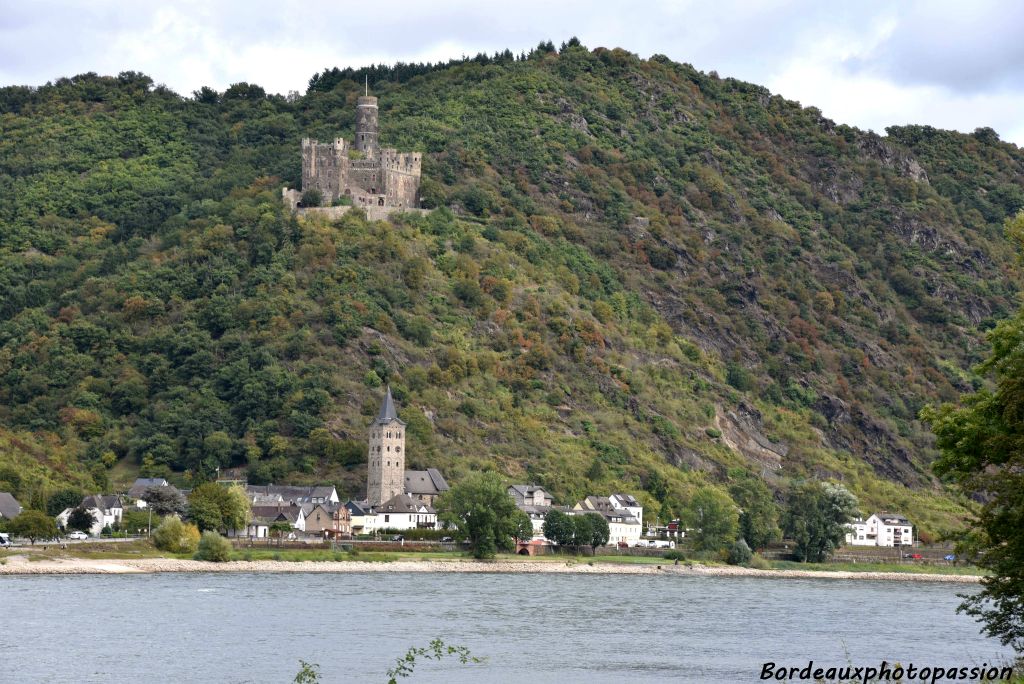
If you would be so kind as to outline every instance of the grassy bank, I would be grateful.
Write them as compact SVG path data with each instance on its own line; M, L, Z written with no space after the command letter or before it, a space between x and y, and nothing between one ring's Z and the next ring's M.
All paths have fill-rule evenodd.
M788 561L771 561L769 566L773 569L786 570L810 570L826 572L873 572L970 576L980 576L986 574L981 569L970 565L937 565L915 564L879 563L858 563L840 562L813 564Z

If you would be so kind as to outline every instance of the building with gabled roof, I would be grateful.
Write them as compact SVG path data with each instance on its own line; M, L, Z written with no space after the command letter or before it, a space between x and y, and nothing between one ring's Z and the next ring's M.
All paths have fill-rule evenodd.
M245 489L253 505L272 505L277 503L290 504L316 504L320 503L333 504L341 503L334 485L298 486L269 484L271 485L246 485Z
M130 498L142 501L147 490L152 487L166 487L171 485L165 478L137 478L129 489L126 494Z
M99 536L104 528L112 528L120 524L123 517L124 504L120 496L114 495L101 495L97 494L85 496L77 508L82 508L88 511L92 516L94 523L88 531L91 536ZM66 528L70 516L74 508L67 508L55 517L59 527Z
M22 506L10 492L0 492L0 519L12 519L18 516L22 510Z
M553 498L544 488L537 485L524 485L510 485L507 489L508 494L515 500L517 506L531 505L532 506L542 506L550 507L553 502Z
M885 547L908 546L913 545L913 525L909 520L900 514L880 512L871 515L865 520L859 518L846 525L847 529L845 540L847 544L858 546L880 546Z
M432 506L436 498L450 489L442 474L435 468L429 468L425 470L404 470L404 479L405 493L418 500Z

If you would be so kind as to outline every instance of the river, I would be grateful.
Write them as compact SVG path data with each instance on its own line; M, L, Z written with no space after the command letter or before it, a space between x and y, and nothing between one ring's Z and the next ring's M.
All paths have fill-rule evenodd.
M980 635L974 620L955 613L958 592L978 590L974 586L904 582L645 576L521 574L344 573L338 574L181 574L0 577L0 682L160 682L291 683L302 659L319 665L323 682L386 682L385 671L409 648L439 637L487 659L484 664L464 665L451 661L418 665L411 682L711 682L757 681L764 662L803 667L810 660L825 666L876 666L883 660L921 666L963 667L1010 662L1012 653Z

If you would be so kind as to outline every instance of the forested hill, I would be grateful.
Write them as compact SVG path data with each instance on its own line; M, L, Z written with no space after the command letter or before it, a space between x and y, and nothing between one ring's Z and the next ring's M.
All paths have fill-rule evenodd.
M409 427L409 467L438 466L453 482L472 469L495 468L517 480L542 483L566 503L588 492L636 492L653 513L675 514L697 486L726 486L746 476L764 477L774 489L804 477L842 480L861 498L862 508L900 509L933 533L951 524L962 509L930 474L932 440L916 414L928 401L951 400L981 382L967 370L984 355L983 330L1016 307L1015 252L1001 231L1004 218L1024 206L1024 153L986 128L967 135L914 126L889 129L885 137L836 124L761 87L704 73L662 58L571 45L429 67L409 66L317 73L306 95L283 99L249 83L180 97L139 74L83 75L35 88L0 89L0 487L36 503L65 482L84 488L118 487L137 474L167 474L184 485L214 476L218 468L246 468L250 482L334 482L344 497L363 493L366 425L389 382ZM280 205L280 187L299 185L301 137L349 137L365 72L380 102L382 143L425 152L422 198L433 214L375 224L353 214L333 225L292 218Z

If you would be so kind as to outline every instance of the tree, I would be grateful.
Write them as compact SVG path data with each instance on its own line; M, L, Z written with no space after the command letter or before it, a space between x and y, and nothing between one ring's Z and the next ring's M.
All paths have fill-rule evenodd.
M170 516L164 520L153 534L153 543L159 549L173 553L195 553L200 539L200 532L195 525L184 523L176 517Z
M285 535L290 534L293 528L290 523L286 521L275 521L268 528L269 532L278 539L278 543Z
M197 526L199 530L204 531L221 529L223 525L223 520L220 509L216 502L202 497L190 497L188 512L188 519Z
M563 512L556 509L552 509L546 514L543 526L543 533L546 538L554 542L560 546L566 547L573 546L575 542L575 530L573 522L570 516Z
M172 515L180 515L187 509L187 503L183 495L176 487L168 486L154 486L146 489L143 499L155 515L163 516Z
M222 508L222 513L224 525L231 530L245 529L252 518L252 514L250 500L244 488L238 485L232 485L228 487Z
M589 513L581 515L573 515L569 517L573 533L572 540L572 544L578 554L581 547L588 544L593 534L593 521Z
M927 407L921 414L932 426L941 454L934 467L937 473L953 480L963 491L985 501L957 551L990 573L981 580L982 591L965 599L958 609L985 623L982 631L1020 652L1024 651L1024 496L1024 450L1020 449L1024 441L1024 313L1023 309L1013 317L1000 323L987 334L993 353L978 368L978 372L991 378L993 385L963 397L960 406ZM1006 222L1006 232L1019 245L1024 245L1024 211Z
M236 530L245 528L251 518L251 507L246 491L237 485L227 487L214 483L204 483L194 489L189 499L189 518L202 530Z
M37 539L48 539L56 537L58 533L55 520L42 511L29 509L23 511L11 521L8 526L9 533L17 537L28 538L33 546Z
M693 529L694 548L699 551L717 551L724 548L736 539L739 515L731 498L719 489L711 487L703 487L697 491L691 500L684 514L687 527Z
M513 516L512 527L512 534L516 542L527 542L532 539L534 532L533 524L529 515L524 511L517 509Z
M762 549L782 535L778 526L778 508L773 499L771 492L761 479L747 478L734 483L730 488L730 495L740 508L739 521L739 536L746 541L749 546L755 549Z
M72 508L78 505L83 499L83 494L81 490L68 488L57 491L47 499L46 512L53 517L58 515L68 508Z
M846 524L852 520L857 510L857 500L844 486L828 483L806 482L792 487L787 498L787 505L783 518L783 533L795 542L794 555L800 562L825 562L832 552L842 541L847 531Z
M581 543L590 544L593 553L597 546L603 546L608 543L610 535L610 529L606 518L602 515L598 513L589 513L579 517L584 519L588 519L589 526L588 535L584 537L580 537Z
M70 530L76 530L86 532L90 532L97 521L93 512L80 506L78 506L72 510L67 519L67 528Z
M474 473L442 495L438 502L437 509L442 520L456 527L460 537L469 540L471 552L475 558L494 558L498 549L514 550L513 538L517 531L517 508L498 475L494 473Z

